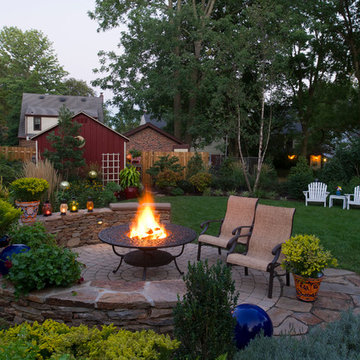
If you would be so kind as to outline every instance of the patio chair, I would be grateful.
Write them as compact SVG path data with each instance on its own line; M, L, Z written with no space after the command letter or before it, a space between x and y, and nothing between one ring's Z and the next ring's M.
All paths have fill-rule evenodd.
M350 205L356 205L360 206L360 185L354 188L354 193L352 194L345 194L347 201L347 210L351 209L350 208Z
M289 239L292 233L293 217L295 212L294 208L277 207L265 205L258 205L256 211L253 229L249 241L248 252L245 254L234 253L236 245L235 241L231 242L227 259L227 263L233 265L237 265L245 267L245 275L248 275L248 268L269 272L269 280L268 297L272 298L273 280L274 276L279 276L274 270L279 266L282 259L281 248L282 243ZM290 274L286 273L286 285L289 286L290 282L289 275Z
M313 182L309 184L308 185L308 189L307 191L303 191L303 193L305 197L305 205L307 206L309 201L310 202L319 202L324 203L324 207L326 207L326 201L327 197L329 194L329 192L327 192L327 185L321 182Z
M200 234L198 240L198 252L197 259L200 260L201 252L201 248L204 244L217 247L220 256L221 252L221 249L227 249L230 240L238 241L236 242L247 246L247 244L252 227L256 208L258 200L257 198L252 198L233 196L229 196L225 218L220 220L210 220L205 222L200 225L203 230ZM210 224L215 222L220 222L221 226L217 237L205 234Z

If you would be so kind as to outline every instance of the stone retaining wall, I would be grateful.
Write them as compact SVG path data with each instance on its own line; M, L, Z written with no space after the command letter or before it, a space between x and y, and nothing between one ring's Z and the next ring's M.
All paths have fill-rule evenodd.
M38 216L38 220L43 223L48 232L55 234L58 244L70 248L94 244L99 242L98 235L99 231L112 226L130 223L134 218L139 205L138 203L113 203L107 208L94 209L94 211L89 213L87 210L80 210L76 213L67 212L65 216L55 213L48 217ZM171 221L171 203L156 203L154 205L156 214L160 216L160 222L167 223Z
M185 292L185 283L181 280L145 281L130 282L118 281L93 281L67 288L55 288L32 292L27 297L16 300L12 286L6 284L4 280L0 278L0 318L11 324L17 324L27 321L31 322L35 321L42 322L48 318L65 323L71 326L76 326L83 324L90 326L107 325L113 323L116 327L137 331L145 329L152 329L160 333L173 332L173 308L177 301L177 293L182 297Z

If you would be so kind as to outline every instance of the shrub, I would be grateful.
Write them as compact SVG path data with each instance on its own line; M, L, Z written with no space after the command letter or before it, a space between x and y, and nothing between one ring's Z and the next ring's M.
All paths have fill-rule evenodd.
M299 199L303 198L303 191L307 190L309 184L314 180L313 173L310 167L308 166L306 158L302 156L300 156L296 165L296 166L291 168L290 173L288 177L288 191L290 196L295 199Z
M231 273L230 268L219 262L211 267L209 267L207 261L203 262L200 261L194 264L188 263L188 272L184 277L185 284L187 291L181 302L179 299L174 309L174 323L175 327L174 334L177 339L181 341L179 352L179 358L211 360L222 354L227 353L231 356L234 352L235 348L233 336L235 321L231 314L231 310L237 305L237 300L238 296L234 295L235 291L234 283L231 278Z
M200 172L195 175L192 176L189 180L189 181L195 188L198 192L202 193L205 189L209 187L211 183L211 174L204 172Z
M13 223L19 218L21 214L21 210L20 209L16 209L9 203L0 199L0 237L1 237L6 234L10 227L12 223Z
M178 187L176 187L170 190L170 194L174 196L180 196L184 195L184 191L180 188Z
M9 192L7 188L4 184L3 182L3 178L1 176L0 179L0 199L4 200L6 201L9 197Z
M156 179L159 173L166 170L170 170L177 173L181 173L183 170L185 168L178 163L179 159L178 157L174 156L173 155L170 159L170 155L160 157L156 162L155 161L153 166L149 168L146 172L151 175L151 176L154 182Z
M8 185L18 177L21 172L23 164L21 161L12 161L8 160L3 157L0 156L0 173L3 180L4 185Z
M79 280L81 272L82 266L76 259L78 255L74 253L69 249L65 249L46 244L42 244L36 248L31 248L28 252L16 254L12 258L12 266L7 277L14 285L16 296L25 295L35 289L39 290L49 286L68 286Z
M318 327L311 330L308 335L303 336L300 340L294 337L287 336L271 337L258 337L251 341L249 345L243 350L238 352L235 357L236 360L254 360L263 359L265 353L267 360L331 360L355 360L359 359L360 345L360 315L356 316L350 312L345 312L342 316L340 320L332 323L329 323L325 329Z
M125 189L129 187L137 187L139 188L141 183L140 181L141 175L139 171L138 172L135 166L129 166L127 167L126 167L120 171L119 176L120 182L119 182L121 189Z
M64 324L48 319L41 325L36 322L30 324L25 322L20 325L15 326L6 331L0 331L0 359L56 359L60 360L73 359L81 359L96 360L103 359L112 360L125 359L154 360L156 359L163 360L172 358L171 354L178 348L179 342L175 340L171 340L168 335L160 335L151 330L138 332L132 332L124 330L117 330L113 325L103 326L101 330L95 327L89 328L85 325L81 325L77 327L70 327ZM19 357L5 357L8 354L16 353ZM22 355L30 354L34 357L20 357Z
M28 246L31 248L35 249L39 247L44 244L55 246L56 244L55 236L47 232L43 224L39 222L35 222L32 226L21 226L17 225L10 230L9 235L11 239L11 244L23 244Z
M197 173L205 171L205 167L201 157L199 153L195 153L195 155L190 158L187 164L186 169L186 178L188 179L194 175L198 174Z
M175 187L177 186L177 182L179 179L179 174L171 170L164 170L159 173L156 178L155 185L160 189L165 189L171 187Z
M185 193L193 193L195 191L194 187L189 181L184 179L181 179L177 181L177 186L182 189Z
M12 194L16 200L21 201L33 201L40 200L41 197L45 192L48 189L49 185L47 181L43 179L33 178L20 178L10 183L10 187Z
M260 177L259 188L262 190L269 191L273 191L275 190L278 182L277 178L277 174L273 166L269 164L264 163L262 166Z

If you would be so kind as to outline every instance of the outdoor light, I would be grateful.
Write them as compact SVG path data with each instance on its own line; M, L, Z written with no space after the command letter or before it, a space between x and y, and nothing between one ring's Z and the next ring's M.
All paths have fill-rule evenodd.
M74 197L73 197L70 203L70 212L78 212L79 203L76 201Z
M127 154L126 156L127 162L129 162L130 163L132 159L132 155L131 154Z
M61 215L66 215L67 209L68 211L68 206L66 200L62 199L64 200L61 201L60 210Z
M103 223L102 219L99 219L97 222L98 225L102 225Z
M86 205L88 212L93 212L94 206L94 204L91 197L89 197L87 201Z
M42 209L42 213L44 216L48 216L52 215L52 207L48 199L43 205Z
M70 187L70 183L67 181L62 181L60 184L60 189L64 191L65 190L69 189Z
M288 155L288 159L290 160L294 160L296 156L297 155Z

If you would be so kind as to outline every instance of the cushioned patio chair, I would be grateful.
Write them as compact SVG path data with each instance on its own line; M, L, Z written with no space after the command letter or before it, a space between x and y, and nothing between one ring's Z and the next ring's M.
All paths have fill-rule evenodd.
M248 252L245 254L234 253L236 245L235 241L231 242L227 259L227 263L233 265L237 265L245 267L245 275L248 275L248 268L269 272L269 280L268 297L272 298L273 280L274 276L278 276L274 271L280 264L283 257L281 253L281 245L290 238L292 232L293 218L295 212L295 208L288 208L262 205L258 205L256 210L253 228L249 241ZM286 272L286 285L289 286L289 274Z
M309 201L310 202L317 202L324 203L324 207L326 207L326 201L327 197L329 194L329 192L327 192L327 185L321 182L313 182L309 184L308 185L308 189L307 191L303 191L303 193L305 197L305 205L307 206Z
M347 199L347 209L348 211L350 209L350 205L356 205L360 206L360 186L358 186L354 188L354 193L352 194L345 194L345 195Z
M200 234L198 240L198 252L197 259L200 260L202 244L209 245L217 247L220 255L221 253L221 249L227 249L231 239L247 246L247 244L252 227L256 208L258 200L257 198L252 198L233 196L229 196L225 218L220 220L210 220L205 222L200 225L203 230ZM218 236L213 236L205 234L210 224L216 222L220 222L221 225Z

